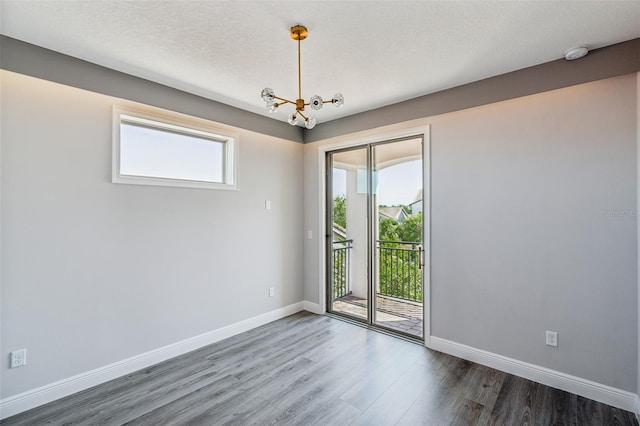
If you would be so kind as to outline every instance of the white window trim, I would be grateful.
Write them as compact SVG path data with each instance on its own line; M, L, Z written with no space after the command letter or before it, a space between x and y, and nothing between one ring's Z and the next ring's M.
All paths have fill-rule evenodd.
M238 190L238 157L239 133L229 129L220 127L209 121L164 110L154 109L154 113L126 107L114 106L112 118L113 127L112 136L112 182L122 184L146 185L159 186L227 190ZM180 179L124 175L120 173L120 126L123 116L127 117L125 121L143 123L148 120L164 125L166 129L197 136L201 136L224 143L224 169L223 173L225 182L221 183ZM161 128L162 126L151 126Z

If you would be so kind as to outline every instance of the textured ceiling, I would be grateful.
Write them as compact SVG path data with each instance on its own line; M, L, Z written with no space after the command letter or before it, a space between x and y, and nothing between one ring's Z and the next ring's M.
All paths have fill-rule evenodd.
M308 26L309 38L302 42L302 93L305 100L316 93L329 100L336 91L344 94L345 104L341 109L329 105L314 114L319 123L515 70L561 58L567 48L582 44L594 49L640 36L640 1L560 1L468 2L350 1L336 2L314 1L142 1L0 0L1 32L8 36L244 109L284 120L292 108L283 108L275 115L267 114L259 93L264 86L272 87L279 96L295 98L297 93L296 44L289 36L289 27L299 23Z

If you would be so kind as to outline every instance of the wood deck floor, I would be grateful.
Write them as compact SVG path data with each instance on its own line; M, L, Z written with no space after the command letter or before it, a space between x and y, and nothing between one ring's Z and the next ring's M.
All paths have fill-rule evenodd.
M2 421L3 425L225 425L229 424L242 425L350 425L487 425L637 425L634 414L431 350L422 346L324 316L299 313L30 411Z
M423 305L420 303L408 301L380 295L376 296L376 324L384 326L392 330L400 331L422 339L423 335ZM337 299L333 303L333 313L345 314L366 320L367 316L367 308L368 300L351 295L348 295Z

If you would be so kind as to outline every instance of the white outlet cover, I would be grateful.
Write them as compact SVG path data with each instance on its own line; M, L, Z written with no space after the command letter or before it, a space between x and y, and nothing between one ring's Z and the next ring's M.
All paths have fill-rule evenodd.
M26 365L27 361L26 356L26 349L22 349L15 351L11 352L11 357L10 368L15 368Z
M550 331L546 331L546 345L556 347L558 346L558 336L557 332Z

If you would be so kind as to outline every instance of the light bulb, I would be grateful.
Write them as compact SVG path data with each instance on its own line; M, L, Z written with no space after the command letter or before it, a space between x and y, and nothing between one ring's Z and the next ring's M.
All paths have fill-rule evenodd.
M275 95L273 89L269 88L264 88L261 93L261 95L262 99L266 102L273 102Z
M310 98L310 107L315 110L318 110L322 108L323 104L323 100L319 95L315 95Z
M293 113L289 115L288 119L288 123L294 126L297 125L298 121L298 115Z
M271 113L276 113L278 109L278 104L274 103L268 103L267 106L268 112Z
M332 99L332 102L335 107L341 107L344 103L344 98L342 94L340 93L338 93L334 95Z
M308 129L313 129L315 126L317 122L315 118L308 118L305 122L305 127Z

